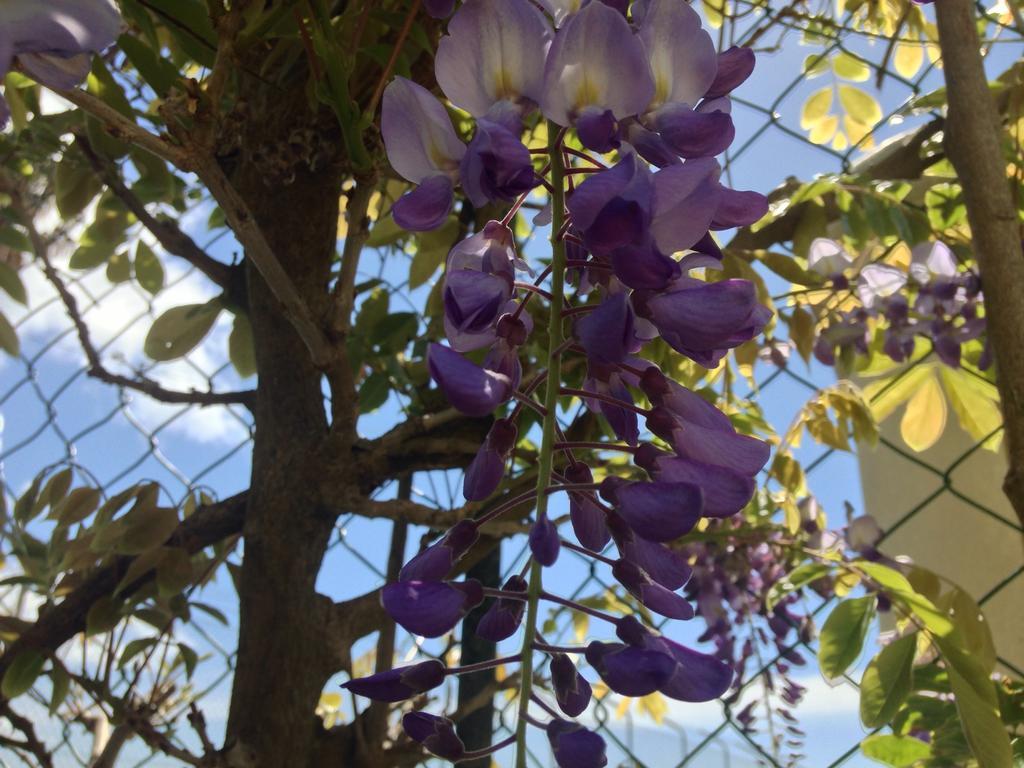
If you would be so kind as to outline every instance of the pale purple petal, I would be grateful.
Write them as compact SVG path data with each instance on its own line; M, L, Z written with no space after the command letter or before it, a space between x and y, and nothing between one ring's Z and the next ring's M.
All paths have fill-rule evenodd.
M811 243L808 254L808 269L825 277L830 277L841 274L848 267L852 264L852 259L840 244L828 238L816 238Z
M526 100L537 103L541 96L544 73L545 49L551 36L550 26L540 11L528 0L468 0L448 23L448 34L440 41L435 60L437 82L453 104L478 117L485 116L495 103L504 101L519 102Z
M652 0L645 10L640 36L648 55L655 84L655 93L649 108L654 109L665 103L677 103L695 105L715 79L717 65L714 45L708 33L702 29L700 17L688 3L677 0Z
M443 105L423 87L403 77L396 77L385 89L382 102L381 131L390 164L398 174L410 181L418 183L438 174L454 176L466 148L455 132L448 114Z
M653 125L667 145L683 158L704 158L719 155L731 144L735 135L735 128L731 117L728 113L720 111L701 112L693 110L686 104L670 103L658 110L653 117Z
M707 233L720 200L722 186L718 183L719 167L717 162L710 158L701 158L665 168L654 174L654 213L651 230L658 248L662 252L668 254L689 248L696 243Z
M644 109L653 95L654 85L642 44L621 14L601 2L591 2L569 18L556 35L548 54L546 62L541 108L546 117L566 127L588 106L609 110L619 119L635 115Z
M722 186L718 207L714 215L711 228L716 230L729 229L736 227L747 226L760 220L768 211L769 205L767 197L758 192L735 190Z
M115 40L122 25L121 18L113 5L106 0L47 0L43 3L36 0L4 0L0 5L0 36L7 40L12 54L16 56L33 53L67 57L103 50Z
M906 274L898 268L883 264L869 264L862 269L857 282L857 293L863 305L869 309L874 307L877 301L892 295L903 288L907 281Z

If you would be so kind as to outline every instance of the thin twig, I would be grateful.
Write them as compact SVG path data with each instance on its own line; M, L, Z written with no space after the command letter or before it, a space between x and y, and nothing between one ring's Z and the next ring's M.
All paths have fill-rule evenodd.
M105 367L98 351L92 341L90 331L79 310L76 298L70 291L49 259L47 243L35 227L30 214L16 197L12 206L21 218L27 231L36 256L42 262L44 275L58 293L75 328L81 348L89 365L87 375L110 384L141 392L160 402L179 404L193 404L201 406L239 404L252 408L255 401L255 393L251 391L235 392L201 392L193 390L188 392L169 390L153 380L143 377L135 378L113 373Z
M114 162L99 155L84 134L75 132L76 142L99 177L146 229L150 231L167 252L183 259L199 270L216 284L227 291L232 292L235 275L233 268L214 259L196 244L194 240L171 221L158 219L149 213L142 201L126 186Z

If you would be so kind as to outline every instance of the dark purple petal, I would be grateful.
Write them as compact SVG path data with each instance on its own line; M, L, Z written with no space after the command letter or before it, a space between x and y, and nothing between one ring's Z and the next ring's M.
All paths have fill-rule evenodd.
M587 646L586 658L610 689L621 695L633 697L648 695L660 689L670 678L675 670L676 664L670 655L658 650L650 650L617 643L605 643L594 641Z
M602 495L605 496L605 486L609 487L610 492L607 497L611 499L619 513L637 534L651 541L663 542L673 540L688 533L702 516L703 494L701 488L694 484L682 482L619 482L612 485L609 481L617 478L608 477L602 486Z
M395 202L392 208L392 216L400 228L410 231L427 231L438 228L447 218L452 208L453 200L453 185L451 179L444 175L435 175L427 178L417 187L404 195Z
M744 280L731 279L713 283L693 284L649 298L645 303L647 319L654 323L661 335L670 346L708 368L724 355L726 350L740 345L760 333L770 316L769 312L759 304L753 284Z
M654 174L654 212L651 229L656 245L662 253L669 254L690 248L704 237L710 227L713 216L718 207L722 186L718 183L719 167L716 161L710 158L699 158L662 169Z
M577 134L582 145L586 148L599 153L606 153L618 147L620 143L618 139L619 129L618 123L611 111L606 109L602 111L599 107L588 107L579 114L576 120Z
M708 89L705 98L712 99L727 95L746 80L753 71L755 64L755 55L752 49L745 47L734 47L718 54L717 71L713 82Z
M600 2L591 2L568 18L556 35L546 58L543 94L540 103L544 115L560 125L567 126L588 106L610 111L619 119L635 115L644 110L654 94L654 84L643 45L620 13Z
M452 103L478 118L492 112L493 105L504 102L538 102L541 97L544 73L545 50L551 37L550 26L540 11L527 0L475 0L464 3L449 23L446 36L439 43L435 59L436 80Z
M628 244L611 251L612 266L616 276L627 286L639 290L662 290L681 275L680 263L658 251L652 240L638 244Z
M471 520L462 520L457 523L437 542L423 550L406 563L399 573L399 581L440 581L447 577L452 568L478 540L479 536L477 525Z
M440 661L431 660L375 674L367 677L352 679L341 686L357 695L377 701L388 702L402 701L441 685L445 678L446 668Z
M510 377L477 366L450 348L437 344L431 344L428 351L428 365L432 377L438 384L451 404L460 411L470 416L484 416L490 414L498 405L507 400L511 393L512 385Z
M654 406L662 406L685 421L704 427L714 429L733 430L733 426L728 416L698 394L667 377L654 365L647 367L639 385Z
M514 423L506 419L498 419L492 426L485 441L465 473L463 490L465 498L469 501L477 501L485 499L495 491L504 475L506 459L518 437L518 431Z
M624 140L634 147L639 155L653 165L659 168L663 168L681 162L678 156L658 134L645 128L638 122L632 121L624 128L625 132Z
M718 208L715 213L712 223L712 228L718 230L751 225L759 220L767 214L769 205L767 197L754 191L738 191L726 187L722 187Z
M687 702L703 702L715 699L723 695L731 685L734 675L732 668L727 664L713 656L692 650L664 637L659 637L655 645L663 647L669 652L676 662L674 673L659 690L670 698Z
M521 381L522 367L518 353L518 348L511 345L503 338L498 338L489 351L483 362L484 369L491 373L506 377L509 381L510 392L518 388Z
M474 607L482 602L483 596L481 584L473 579L462 582L407 581L386 585L381 592L382 605L388 614L400 625L411 633L428 637L438 637L449 631Z
M547 726L547 733L558 768L604 768L607 764L605 741L597 734L576 723L554 718Z
M499 598L493 603L477 625L476 634L481 638L495 642L499 642L513 635L517 630L522 619L526 606L525 598L528 586L526 580L516 575L509 578L502 589L507 592L523 593L524 599L519 600L511 598Z
M545 514L535 522L531 527L528 538L531 552L537 562L546 567L552 566L557 560L560 549L560 541L557 527Z
M658 405L647 418L648 428L655 434L670 443L679 456L704 463L727 467L746 475L754 475L763 468L770 454L770 446L765 442L753 437L737 433L730 424L726 427L716 426L711 428L687 421Z
M435 175L454 175L466 147L456 134L445 107L425 88L405 78L397 77L385 89L382 100L381 131L389 161L396 172L408 181L420 183Z
M602 551L610 539L610 533L605 522L605 512L587 493L570 493L570 517L572 526L577 539L582 546L594 552ZM565 468L566 479L572 484L593 483L593 476L589 467L580 461Z
M684 620L692 618L694 614L693 609L689 602L684 598L654 581L641 567L627 560L619 559L613 567L613 575L628 591L649 609L669 618Z
M552 656L550 667L552 684L554 689L556 700L561 710L570 717L577 717L586 709L590 701L592 693L591 686L579 672L567 655L561 653L557 653Z
M591 411L602 415L618 438L630 445L636 445L639 437L637 415L634 411L600 400L586 398L585 402ZM627 403L633 404L632 395L617 373L611 373L606 381L593 375L585 379L583 389L587 391L610 396ZM590 366L591 372L595 371L595 366Z
M711 465L679 457L672 456L656 459L654 474L658 479L696 483L704 492L704 515L708 517L728 517L741 510L751 499L756 487L753 479L726 467Z
M667 145L683 158L710 158L722 153L732 142L735 135L735 129L731 116L723 111L700 112L692 109L685 104L670 104L658 110L654 118L654 127Z
M500 124L482 118L477 120L477 130L461 160L460 169L460 178L463 189L475 207L481 207L489 202L499 200L511 201L539 184L531 160L530 152L522 143L519 137Z
M575 324L575 335L590 358L605 364L615 364L623 361L629 352L634 336L633 313L626 294L621 292L606 297L596 309L586 315Z
M455 731L454 723L446 718L416 711L404 714L402 722L403 729L410 738L419 743L431 753L438 757L452 761L456 761L462 758L466 751L464 744Z
M504 275L487 273L468 269L457 269L447 272L444 283L443 296L445 332L452 348L459 352L465 352L488 346L495 340L495 325L512 294L512 285Z
M653 188L649 171L630 154L612 168L591 175L569 196L567 205L575 227L582 233L586 247L596 255L604 255L621 246L642 240L650 222Z
M673 591L678 590L688 582L692 574L692 570L681 553L662 544L650 541L638 535L634 536L621 542L619 547L622 557L640 566L655 581L667 589Z
M652 0L644 11L640 34L650 62L655 84L655 93L650 109L666 103L696 104L715 78L716 64L715 47L708 33L702 29L699 15L689 4L675 0Z

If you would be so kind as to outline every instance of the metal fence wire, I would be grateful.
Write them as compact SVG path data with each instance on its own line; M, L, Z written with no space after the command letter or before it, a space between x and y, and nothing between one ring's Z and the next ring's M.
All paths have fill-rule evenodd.
M157 405L143 395L90 379L72 325L36 262L20 267L32 303L16 322L23 352L0 365L0 469L4 495L13 501L43 467L69 465L108 496L145 479L159 484L166 499L174 504L199 491L221 499L247 486L253 422L244 407ZM809 4L732 0L723 8L704 0L704 15L722 19L717 31L719 46L751 44L769 53L760 57L763 85L740 90L733 103L739 137L727 157L726 172L742 189L750 167L768 164L804 181L819 173L856 172L864 167L863 150L936 117L939 113L910 115L907 106L942 83L934 61L926 58L912 77L893 66L893 46L900 42L926 48L920 36L901 39L854 22L857 5L827 24ZM738 717L738 708L760 694L791 650L815 658L816 641L806 636L748 670L728 701L705 705L713 721L696 725L670 712L656 725L634 706L619 712L621 702L611 696L594 701L592 719L609 744L611 765L657 768L811 765L816 768L858 764L860 733L840 744L831 728L801 736L801 728L783 719L778 726L791 734L789 748L762 727L780 714L768 711L754 730ZM995 525L995 535L1018 544L1023 530L1011 515L976 496L963 471L975 461L999 463L996 454L982 452L985 441L958 438L956 454L934 464L930 454L916 454L884 430L875 457L892 468L921 476L921 497L886 513L883 544L940 535L936 509L953 502L966 530ZM882 117L847 143L814 141L798 123L803 102L820 81L810 81L805 56L825 60L840 54L863 64L881 87ZM214 716L226 706L235 653L231 628L217 621L215 599L208 614L195 612L183 630L198 658L197 671L179 699L161 705L159 717L174 744L184 744L191 701ZM83 319L95 325L96 346L105 360L117 361L128 345L137 346L162 305L132 282L111 285L95 273L62 270L61 274L78 299ZM346 515L339 520L324 572L345 572L347 581L371 584L384 581L387 557L383 523ZM91 721L89 701L62 710L61 718L47 717L44 691L32 692L40 735L53 749L55 766L90 765L90 733L104 726ZM797 406L835 378L832 372L814 364L805 375L795 360L782 368L761 360L749 398L767 407L774 397ZM197 389L231 389L239 383L219 344L205 344L175 365L173 376ZM1024 586L1019 556L1004 572L984 571L974 596L990 616L1008 614ZM826 496L836 477L850 477L858 468L850 455L820 445L808 447L799 455L811 489ZM452 473L422 473L414 478L412 491L421 502L454 508L459 498L460 478ZM565 593L582 598L612 589L609 575L572 551L562 557L578 561L579 578ZM15 579L0 585L0 610L7 616L32 616ZM123 753L120 765L177 765L160 750L142 744ZM515 706L500 690L495 697L495 741L514 732ZM992 61L999 58L1002 43L1020 42L990 14L986 49ZM197 274L173 271L163 295L180 305L175 290L194 290ZM351 717L350 703L327 695L320 708L326 719ZM363 277L388 281L390 259L408 257L383 253ZM575 628L563 613L547 641L571 640ZM522 565L526 549L502 552L503 569L512 574ZM999 659L1005 672L1020 676L1020 647ZM545 744L537 743L529 758L533 766L552 766ZM0 743L0 765L18 764L19 754ZM831 603L826 599L808 606L813 615L825 615ZM644 748L654 729L658 733L656 753ZM799 758L804 748L829 758ZM857 682L850 676L840 684L855 692ZM100 652L83 642L83 657ZM160 379L166 369L142 372ZM403 286L395 285L394 300L402 295ZM820 696L842 696L836 689Z

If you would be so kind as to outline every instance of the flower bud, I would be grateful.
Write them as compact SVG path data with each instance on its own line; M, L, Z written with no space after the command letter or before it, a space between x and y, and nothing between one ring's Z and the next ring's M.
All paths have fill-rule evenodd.
M532 524L529 534L529 546L534 557L543 567L550 567L556 562L560 549L560 541L557 526L545 515Z
M576 723L560 719L553 719L547 726L547 734L558 768L602 768L607 765L606 746L601 736Z
M464 744L455 731L454 724L449 719L422 712L410 712L405 714L402 721L403 729L410 738L419 743L430 752L436 756L453 762L462 758L466 751Z
M476 634L483 639L498 642L512 636L517 630L521 622L526 606L527 582L521 576L515 575L508 579L503 587L504 591L522 593L524 599L518 599L502 597L495 601L481 619L476 628Z
M387 613L400 625L411 633L428 637L438 637L449 631L474 607L483 601L482 585L474 579L461 582L417 581L399 582L387 585L381 591L381 602Z
M383 702L398 702L412 697L441 685L445 678L445 667L440 661L430 660L418 664L390 670L362 678L357 678L348 681L341 686L357 695Z
M453 566L472 546L479 538L476 523L471 520L461 520L450 529L441 540L420 552L404 565L399 574L399 581L440 581L447 577Z
M570 717L577 717L588 707L592 693L591 685L582 676L567 655L560 653L555 653L552 658L550 666L552 683L555 693L556 701L563 712Z

